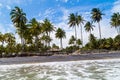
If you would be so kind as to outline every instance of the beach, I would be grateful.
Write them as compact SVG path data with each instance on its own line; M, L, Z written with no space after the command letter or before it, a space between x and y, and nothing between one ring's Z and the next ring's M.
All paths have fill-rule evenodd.
M86 54L72 55L62 55L56 56L58 55L54 56L40 56L26 57L20 57L6 58L1 58L0 61L0 65L4 65L19 64L34 63L38 63L53 62L57 62L72 61L86 60L90 60L105 59L111 59L120 58L120 53L98 53L100 54L96 53L98 54Z

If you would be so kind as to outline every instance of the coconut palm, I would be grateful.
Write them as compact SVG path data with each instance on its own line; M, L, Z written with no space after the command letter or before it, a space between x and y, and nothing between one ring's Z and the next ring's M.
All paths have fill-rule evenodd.
M52 23L46 18L43 22L42 26L43 30L42 28L43 32L47 33L45 34L50 37L50 33L55 30L54 29L54 28ZM50 42L49 41L48 46L50 46Z
M102 20L102 15L104 15L100 9L98 8L93 8L91 12L92 16L91 17L93 21L93 22L97 22L98 24L99 30L99 34L101 40L101 33L100 20Z
M120 35L117 35L114 39L114 48L118 49L119 51L120 49Z
M96 49L97 48L97 44L96 37L92 34L90 34L89 38L90 48L92 49Z
M16 50L14 50L15 44L15 38L13 34L11 33L6 33L4 34L5 38L5 42L7 43L7 47L5 51L7 52L5 53L9 53L7 54L12 53Z
M24 41L23 34L25 30L24 29L26 26L25 25L27 21L26 15L23 11L23 10L16 6L13 10L12 8L10 15L11 15L11 19L13 23L17 30L17 31L21 32L19 34L21 38L22 50L24 49Z
M77 19L76 15L73 13L71 13L68 17L69 23L68 21L69 26L75 28L75 37L77 40L77 31L76 31Z
M82 24L84 24L84 20L85 21L81 15L77 15L76 13L77 21L77 26L81 25L80 26L81 30L81 36L82 48L83 46L83 38L82 31L83 33L82 28Z
M74 45L76 40L74 36L71 36L70 40L69 38L69 43L67 44L71 45Z
M48 46L47 42L48 43L49 43L53 40L49 37L51 36L43 35L41 38L42 41L44 42L45 46Z
M28 25L30 26L30 32L33 37L35 37L35 45L38 50L38 44L37 46L39 38L38 37L41 32L41 24L34 18L31 20L30 21Z
M60 28L58 28L55 34L56 38L60 39L61 46L61 50L63 48L62 41L62 39L66 37L65 32L65 31Z
M5 42L9 44L14 44L15 42L15 38L13 34L11 33L6 33L4 34L5 38Z
M82 43L82 42L79 38L76 42L79 47Z
M84 27L87 32L90 32L90 35L92 30L94 29L92 28L96 26L92 25L92 23L88 21L85 25Z
M5 37L0 31L0 43L1 41L0 50L0 55L2 58L2 54L4 51L4 47Z
M3 47L5 40L5 38L4 33L3 35L0 31L0 41Z
M116 28L119 35L120 35L120 15L117 11L117 13L113 13L113 15L111 17L111 23L110 21L111 26Z

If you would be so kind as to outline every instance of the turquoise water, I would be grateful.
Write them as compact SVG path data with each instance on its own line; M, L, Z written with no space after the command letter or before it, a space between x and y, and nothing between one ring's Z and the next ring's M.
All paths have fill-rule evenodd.
M120 59L110 59L108 60L100 60L80 61L63 62L58 62L42 63L27 64L15 65L1 65L0 68L0 80L120 80Z

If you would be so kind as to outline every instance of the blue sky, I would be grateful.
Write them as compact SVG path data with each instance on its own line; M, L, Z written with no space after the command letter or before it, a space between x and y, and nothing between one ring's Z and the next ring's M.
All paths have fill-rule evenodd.
M10 19L10 14L9 16L11 9L12 9L16 6L18 6L23 9L23 10L27 15L28 20L33 19L31 18L35 18L39 21L42 21L43 19L48 18L53 23L55 27L59 27L63 28L66 32L67 37L66 38L63 42L63 43L67 41L71 37L69 36L74 35L74 29L69 28L68 24L67 26L68 18L69 14L72 13L76 13L76 12L84 17L85 20L89 21L90 19L90 12L92 8L100 8L103 12L105 15L103 16L103 20L101 21L102 35L104 37L113 37L117 34L115 30L116 29L111 28L109 24L112 13L116 12L120 12L120 0L0 0L0 32L4 33L7 32L11 32L15 33L15 29ZM83 32L84 38L84 42L85 44L88 40L88 36L89 34L84 31ZM98 35L98 31L97 24L93 24L96 25L95 29L94 29L93 33L96 37L100 37ZM59 40L55 39L54 36L54 32L52 35L53 39L52 43L57 43L55 44L59 45ZM78 28L78 33L81 33L80 32L80 28ZM17 39L19 38L17 34L16 35ZM78 38L80 38L80 35L78 34ZM68 43L65 43L65 47L67 44Z

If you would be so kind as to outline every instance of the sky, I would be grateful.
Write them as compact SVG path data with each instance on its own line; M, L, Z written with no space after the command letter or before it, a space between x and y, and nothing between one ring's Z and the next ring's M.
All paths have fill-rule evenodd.
M91 14L90 13L92 8L100 8L100 9L105 15L102 16L102 19L100 23L101 24L102 38L106 38L110 37L114 38L117 34L116 30L113 28L111 28L110 23L109 25L111 16L114 12L120 12L120 0L0 0L0 32L4 33L9 32L10 32L14 33L16 37L18 42L20 41L19 37L16 33L16 30L11 21L10 16L10 11L16 6L17 6L23 9L23 10L26 14L28 21L32 19L32 18L36 18L37 20L41 22L42 21L46 18L47 18L53 23L54 27L59 27L66 31L66 39L63 39L63 44L65 48L68 44L68 41L73 34L74 36L74 28L69 28L68 21L68 17L70 13L77 13L84 17L85 20L87 21L91 21L91 17L90 19ZM89 33L87 33L84 29L83 31L83 42L84 44L88 42L88 39ZM59 39L56 39L55 37L55 33L54 31L51 35L51 36L53 39L54 40L50 43L52 44L54 43L58 45L59 45ZM98 27L96 23L93 24L97 27L94 27L94 31L92 31L93 34L98 38L99 38ZM77 31L77 37L80 38L80 29L78 26ZM83 26L84 28L84 24L85 24L84 22Z

